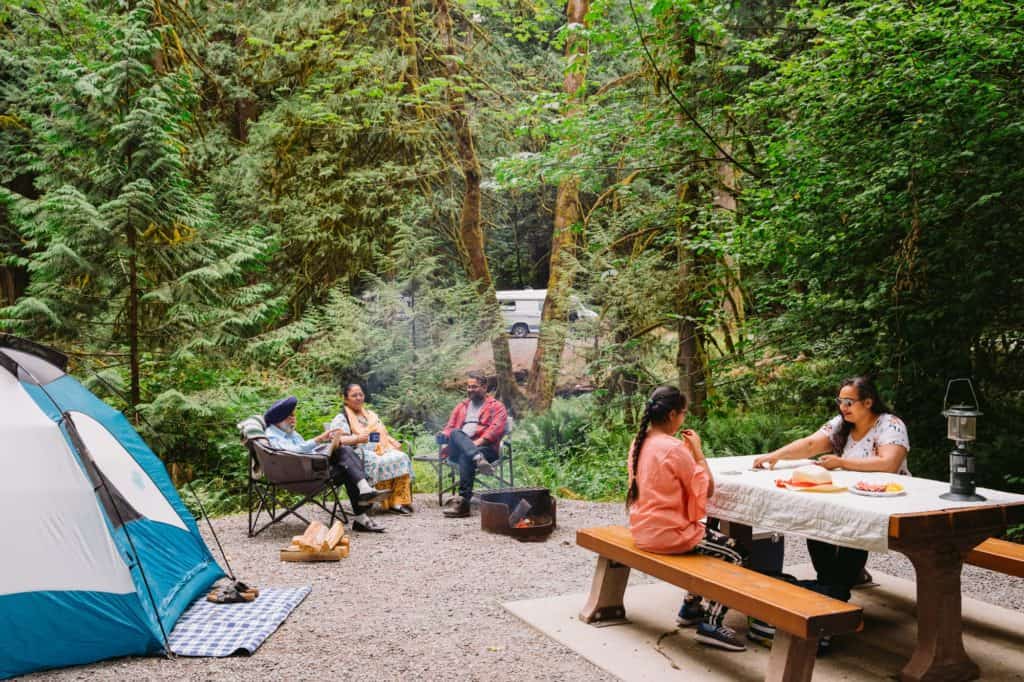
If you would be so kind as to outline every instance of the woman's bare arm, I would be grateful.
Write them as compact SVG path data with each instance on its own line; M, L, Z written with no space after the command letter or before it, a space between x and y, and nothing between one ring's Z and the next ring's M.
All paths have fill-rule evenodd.
M772 470L779 460L788 460L810 458L825 452L830 452L832 447L828 436L820 432L815 432L814 434L798 439L772 452L756 458L754 462L754 468L761 468L765 463Z
M827 455L820 458L819 462L828 469L840 468L851 471L897 473L907 454L906 448L900 445L889 444L877 447L877 456L855 459L846 459L832 455Z

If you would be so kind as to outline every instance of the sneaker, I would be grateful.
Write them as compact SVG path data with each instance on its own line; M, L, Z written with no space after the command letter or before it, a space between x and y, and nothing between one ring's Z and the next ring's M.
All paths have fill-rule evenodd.
M827 654L831 649L831 636L823 636L818 640L817 655L819 657Z
M704 620L705 614L701 601L696 600L691 602L685 600L678 613L676 622L679 627L687 627L696 625Z
M493 476L495 472L493 465L481 455L476 457L474 460L476 464L476 469L477 473L490 476Z
M764 646L771 647L775 633L775 627L765 622L748 616L748 628L746 636L750 640Z
M711 646L730 651L744 651L746 648L742 641L737 638L734 630L725 625L721 625L716 627L704 622L697 625L696 637L696 641Z

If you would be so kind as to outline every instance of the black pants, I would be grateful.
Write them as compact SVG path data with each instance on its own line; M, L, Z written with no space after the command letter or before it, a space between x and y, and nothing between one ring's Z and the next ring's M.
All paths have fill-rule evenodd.
M817 540L807 539L808 551L817 574L817 581L827 596L849 602L852 586L857 583L868 559L868 551L838 546Z
M491 446L477 446L462 430L453 430L449 436L448 451L448 460L459 468L459 494L467 504L471 498L476 474L476 464L473 460L478 453L490 462L495 462L499 457L499 452Z
M330 455L330 460L332 475L332 480L336 483L342 483L350 500L354 511L357 516L369 509L370 505L360 506L358 502L360 494L358 486L359 481L366 478L365 470L361 460L352 447L346 445L335 449Z
M712 528L706 527L705 536L692 551L698 554L714 557L738 565L746 565L749 560L749 552L738 544L735 539ZM728 608L724 604L709 599L706 608L705 622L714 627L722 626ZM685 602L701 601L702 597L694 593L689 592Z

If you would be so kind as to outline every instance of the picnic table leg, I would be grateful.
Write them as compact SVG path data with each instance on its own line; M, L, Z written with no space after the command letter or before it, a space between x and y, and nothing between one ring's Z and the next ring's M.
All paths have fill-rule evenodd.
M733 538L740 547L745 549L750 553L753 549L753 540L752 527L748 525L724 520L717 520L719 532L723 533Z
M595 624L610 620L623 620L625 616L623 598L630 571L629 567L612 561L599 555L589 597L579 615L579 620L589 624Z
M767 673L765 678L766 682L810 682L817 652L818 638L803 639L777 629L772 644Z
M916 647L909 662L902 671L901 679L906 682L974 680L980 676L979 668L969 657L964 648L962 634L962 612L961 575L963 560L970 549L984 538L955 543L949 542L899 549L910 559L916 570L918 635Z

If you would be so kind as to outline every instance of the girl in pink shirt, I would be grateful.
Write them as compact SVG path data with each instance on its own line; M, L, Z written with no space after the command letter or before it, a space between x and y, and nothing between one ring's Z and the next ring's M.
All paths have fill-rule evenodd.
M686 417L686 398L675 387L663 386L655 390L646 404L638 434L631 447L628 465L630 483L626 501L632 535L638 548L656 553L677 554L696 552L739 564L744 563L746 556L731 538L704 525L707 499L714 491L714 480L706 463L698 434L690 429L682 430L683 441L675 437ZM745 647L733 630L722 623L728 607L710 600L706 609L702 608L702 596L689 594L680 610L678 621L681 625L697 625L696 639L702 643L733 651L743 651Z

